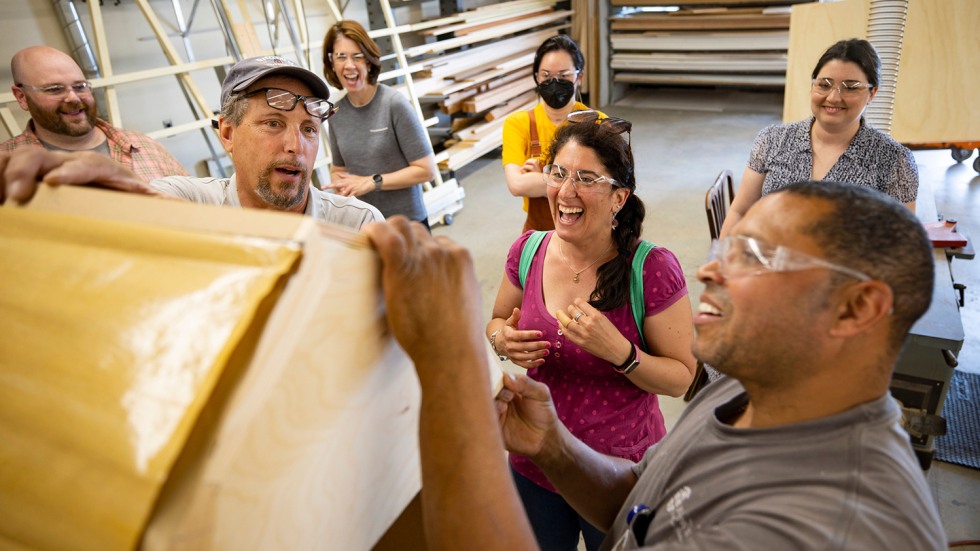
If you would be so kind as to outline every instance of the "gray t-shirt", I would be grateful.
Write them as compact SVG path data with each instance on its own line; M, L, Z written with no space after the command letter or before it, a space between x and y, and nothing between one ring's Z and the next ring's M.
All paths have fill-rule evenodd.
M649 450L633 471L640 477L608 533L602 549L704 550L708 549L761 550L946 550L946 538L931 492L911 448L908 435L899 425L900 409L890 394L825 419L766 429L737 429L718 419L732 419L748 401L742 385L734 379L725 377L710 384L693 400L666 438ZM642 503L656 512L646 534L645 547L638 546L625 520L631 508Z
M406 98L399 92L383 84L379 84L377 92L369 104L359 108L352 105L348 97L344 97L339 103L338 112L328 120L329 144L334 165L345 168L352 175L365 176L388 173L403 169L413 162L432 154L433 150L426 132L418 116ZM387 217L401 214L418 221L428 218L422 195L422 184L402 189L368 193L358 198L375 206Z
M237 190L236 175L229 178L198 178L175 176L152 180L148 184L158 191L197 203L241 207ZM355 198L328 193L310 186L310 193L305 214L319 220L349 227L358 230L362 225L374 221L383 221L384 218L376 208Z
M873 188L886 194L903 203L908 203L916 200L919 182L917 168L911 151L883 133L867 125L862 116L859 129L844 152L822 180L856 184ZM756 137L751 150L748 167L754 171L765 175L762 191L763 196L793 183L811 180L813 158L810 131L815 118L811 117L805 120L783 125L775 125L764 128Z

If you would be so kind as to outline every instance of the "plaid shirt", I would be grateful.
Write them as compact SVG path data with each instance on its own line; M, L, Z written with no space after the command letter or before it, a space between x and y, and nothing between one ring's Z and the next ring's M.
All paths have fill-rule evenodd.
M159 143L142 133L112 127L105 121L98 119L95 126L106 134L110 152L110 158L133 171L137 176L146 181L173 175L188 176L187 170ZM0 144L0 152L10 152L22 147L45 147L35 133L33 120L31 120L22 134Z

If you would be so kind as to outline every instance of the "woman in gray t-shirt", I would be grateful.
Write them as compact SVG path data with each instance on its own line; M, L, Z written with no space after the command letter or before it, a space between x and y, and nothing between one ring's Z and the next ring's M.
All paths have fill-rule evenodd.
M342 195L354 196L377 207L386 218L400 214L427 225L427 213L422 195L422 184L433 179L436 173L436 162L430 141L418 115L403 94L377 81L381 70L379 48L359 23L343 19L331 27L324 40L324 73L331 86L343 89L348 93L338 104L339 109L329 122L328 135L332 159L330 188Z
M873 187L903 203L914 212L918 186L918 171L910 151L887 135L869 126L862 114L879 89L881 61L874 47L863 38L838 41L824 52L813 71L811 89L811 109L813 116L805 120L783 125L773 125L762 130L754 142L747 167L720 234L726 236L749 208L762 196L793 183L810 180L829 180Z

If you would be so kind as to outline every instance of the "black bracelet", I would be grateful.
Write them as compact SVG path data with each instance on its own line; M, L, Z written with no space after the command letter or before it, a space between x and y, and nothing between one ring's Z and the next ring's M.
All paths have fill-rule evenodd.
M631 343L631 347L630 354L626 361L620 365L611 364L614 370L620 373L625 373L626 371L636 359L637 355L636 346Z

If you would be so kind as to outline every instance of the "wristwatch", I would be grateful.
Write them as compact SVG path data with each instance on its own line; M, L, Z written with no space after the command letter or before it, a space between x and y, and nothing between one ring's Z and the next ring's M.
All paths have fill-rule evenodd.
M611 364L614 370L619 373L624 375L628 375L638 367L640 363L638 356L636 344L634 344L631 349L630 355L624 363L620 365Z
M373 174L372 178L375 184L375 188L374 191L380 191L382 190L383 178L381 174Z
M507 361L509 358L506 356L499 353L497 348L495 344L495 339L502 329L497 329L490 334L489 341L494 353L498 356L499 361Z

